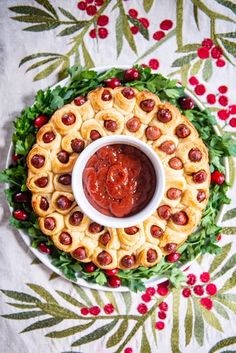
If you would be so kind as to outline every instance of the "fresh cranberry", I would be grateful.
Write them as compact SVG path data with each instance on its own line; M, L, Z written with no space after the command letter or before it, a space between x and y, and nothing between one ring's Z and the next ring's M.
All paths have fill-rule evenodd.
M172 253L166 256L166 258L167 262L172 263L177 262L179 259L181 255L180 253L175 252L173 253Z
M215 284L211 283L206 286L206 291L208 295L212 296L216 294L217 292L217 288Z
M197 286L194 286L193 290L196 295L201 296L202 296L204 292L204 288L200 285L195 285Z
M156 31L153 35L153 39L158 41L165 37L165 33L162 31Z
M206 91L206 89L204 85L203 84L199 84L197 85L196 85L194 90L196 94L200 96L201 95L203 95Z
M136 26L131 26L130 29L133 35L135 35L139 32L139 28Z
M16 210L12 212L14 213L13 214L14 218L20 221L24 221L28 219L28 214L23 210Z
M166 313L164 311L160 311L159 313L158 311L158 315L159 319L163 320L166 319Z
M13 195L15 196L13 196L14 202L19 203L29 203L31 200L31 196L29 192L25 191L26 192L19 192Z
M218 242L222 239L222 235L220 234L219 233L216 237L216 239Z
M143 315L147 313L148 309L146 304L142 303L138 305L137 309L139 313Z
M232 114L236 114L236 105L230 105L229 108L229 113Z
M84 11L86 8L86 3L83 1L81 1L77 3L77 5L78 9Z
M39 115L34 121L34 126L39 129L41 127L47 123L48 121L48 120L47 116L42 114L43 115Z
M109 19L108 16L104 15L100 15L97 20L97 24L100 26L105 26L109 23Z
M209 38L205 38L202 42L201 44L203 48L204 47L210 49L211 49L213 45L213 41Z
M124 353L133 353L133 349L131 347L127 347L126 349L125 347Z
M89 35L92 39L96 38L96 29L92 29L91 31L90 29Z
M236 118L231 118L229 121L229 125L232 127L236 127Z
M203 272L200 276L200 278L201 282L206 283L210 281L210 273L208 272Z
M183 110L190 110L194 108L194 104L193 100L189 97L182 97L184 98L180 98L179 101L180 105Z
M91 273L95 271L97 267L96 266L94 263L90 262L89 263L85 263L84 266L85 271L89 273Z
M108 315L113 313L115 309L113 305L114 304L108 303L110 304L106 304L103 309L106 314L108 314Z
M216 65L217 67L221 67L225 66L226 62L222 59L218 59L216 62Z
M171 20L167 19L163 21L160 23L160 28L163 30L168 30L172 28L173 24L173 22Z
M186 283L191 286L193 286L196 282L197 279L195 274L191 274L191 273L187 275L187 282Z
M96 6L92 5L89 5L86 9L86 11L89 16L93 16L97 13L97 9Z
M186 298L190 297L191 295L191 289L189 288L184 288L182 291L182 295Z
M113 288L115 288L120 287L121 283L121 279L117 276L110 276L108 279L108 285Z
M228 104L228 97L224 95L221 95L218 100L219 104L223 106L227 106Z
M126 70L125 69L124 76L125 81L131 81L138 80L140 75L139 76L139 71L135 68L131 68Z
M106 85L108 87L113 89L120 86L121 84L120 80L118 78L114 77L115 78L110 78L104 81L104 82Z
M199 58L205 60L203 59L207 59L208 58L210 54L209 55L209 51L206 47L202 47L198 49L197 53Z
M144 293L141 297L144 302L146 302L146 303L151 301L151 297L148 293Z
M90 308L89 309L89 313L94 316L96 316L100 314L101 310L98 306L94 306Z
M51 252L50 248L43 243L41 243L38 245L38 249L43 253L50 254Z
M222 55L222 49L218 46L214 46L211 51L211 54L212 58L217 59L219 59Z
M130 9L128 12L129 16L133 18L137 18L138 14L138 11L135 9Z
M155 328L159 330L160 330L164 329L165 325L164 322L160 321L158 321L157 323L156 321Z
M200 82L198 80L195 76L191 76L189 79L189 83L192 85L196 85Z
M151 296L155 295L156 291L154 287L149 287L146 289L146 293Z
M14 153L12 156L13 163L14 161L15 163L18 162L19 158L20 160L20 156Z
M99 28L98 31L98 36L102 39L106 38L108 35L108 30L107 29L102 27L103 28Z
M211 181L212 183L220 185L224 183L225 179L225 178L224 174L220 173L220 172L216 170L212 173L211 174Z
M75 105L79 106L83 105L86 101L86 98L83 96L79 96L75 98L74 101Z
M84 307L80 309L81 314L84 315L88 315L89 311L89 309L85 307Z
M219 110L217 113L219 119L222 120L227 120L230 114L229 110L221 109L223 110Z
M163 285L164 284L159 284L157 287L157 293L161 296L166 296L169 292L168 287Z
M211 310L213 306L213 303L211 299L209 298L201 298L200 301L201 305L207 309L207 310Z
M113 268L115 269L109 269L104 271L107 276L112 276L116 275L119 271L119 269L117 268Z
M151 69L156 70L158 69L160 65L158 60L156 59L150 59L149 62L149 64L148 64Z
M162 302L158 305L159 309L163 311L167 311L168 309L168 304L167 303L163 301L164 302Z
M218 89L219 93L224 94L228 91L228 87L224 85L222 85L218 87Z
M209 94L206 96L208 104L215 104L216 100L216 96L213 94Z

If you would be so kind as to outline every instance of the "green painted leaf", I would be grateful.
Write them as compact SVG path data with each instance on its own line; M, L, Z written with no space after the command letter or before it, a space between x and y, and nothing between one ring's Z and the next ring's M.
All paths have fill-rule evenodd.
M81 332L92 326L95 321L96 320L92 320L87 323L82 325L80 325L74 326L67 329L64 329L60 331L54 331L47 334L46 337L55 338L63 338L74 335L77 333Z
M234 3L232 2L234 1L224 0L214 0L218 3L226 7L231 10L235 15L236 13L236 4Z
M148 339L146 333L145 328L143 328L141 344L141 352L150 353L151 353L151 347Z
M49 65L49 66L39 73L34 77L33 81L35 81L43 79L47 77L55 71L61 64L61 59L56 60L53 64Z
M232 235L236 234L236 227L223 227L221 231L223 234L228 235Z
M40 316L44 315L46 314L42 311L29 311L25 312L15 313L4 315L0 315L3 317L8 319L17 320L25 320Z
M190 64L185 64L185 65L181 67L181 79L182 85L187 86L188 82L188 73L190 68Z
M193 326L193 312L192 303L191 299L188 299L187 308L184 324L185 326L185 341L186 347L189 344L192 338Z
M87 23L87 21L81 21L76 24L68 27L67 27L61 31L58 35L59 36L66 36L74 33L84 27Z
M126 333L128 326L128 320L126 319L124 319L121 323L117 331L111 336L109 338L106 344L106 347L109 348L114 346L120 342L122 340Z
M189 63L197 57L197 54L196 53L192 53L177 59L173 62L171 66L174 67L180 67L184 65Z
M64 9L65 8L59 7L58 8L62 14L68 18L69 19L73 21L77 22L76 16L75 18L69 11Z
M228 156L229 166L229 184L232 185L233 185L235 177L235 171L236 171L234 163L234 159L231 155L229 158Z
M214 298L214 299L218 301L222 304L228 308L233 312L236 314L236 303L234 303L226 299L224 299L224 295L220 294L216 294Z
M180 297L180 290L174 289L173 292L173 324L171 334L171 347L173 352L177 353L181 353L180 349L179 348L179 315Z
M154 339L156 345L157 347L157 331L155 327L156 321L156 313L154 310L151 315L151 323L152 331Z
M223 294L220 293L219 296L222 297L227 300L234 302L236 302L236 294L230 294L232 293L227 294L229 293Z
M117 52L117 56L118 58L120 54L122 49L123 43L123 35L122 31L123 27L123 19L121 15L119 15L116 20L116 46Z
M52 18L48 17L39 16L31 15L26 15L22 16L14 16L10 18L12 19L19 22L30 23L45 23L49 25L59 25L59 22L56 20Z
M210 273L214 272L222 263L225 259L230 251L232 246L232 243L226 243L222 248L220 253L214 257L214 259L211 264L209 270Z
M209 9L204 3L199 0L192 0L193 3L209 17L215 19L219 19L224 20L228 22L236 22L230 18L229 17L224 15L220 13L215 12Z
M71 347L79 346L83 345L83 344L91 342L99 339L104 336L108 333L114 328L118 321L118 319L114 319L113 321L108 324L105 325L98 328L94 331L84 336L72 343Z
M105 295L109 302L109 303L113 304L114 307L117 312L119 313L119 308L116 301L114 294L111 292L105 291Z
M85 63L86 67L89 68L94 67L95 65L83 41L82 44L82 50Z
M230 40L222 39L221 37L221 41L224 47L227 51L227 52L235 57L236 57L236 43L234 42L228 41Z
M214 301L214 308L218 314L222 316L223 318L228 320L229 318L228 314L224 307L219 303L216 301Z
M62 319L58 318L48 318L50 319L46 319L39 321L36 322L27 327L23 330L20 332L22 333L31 331L44 328L53 326L58 324L63 321Z
M29 71L34 69L49 62L53 61L57 59L57 57L54 57L50 58L38 61L38 62L33 64L27 68L26 72L30 72Z
M212 280L216 280L215 279L222 276L231 269L235 266L236 258L236 254L233 255L229 258L225 264L221 269L221 270L214 275L212 279Z
M143 0L143 5L145 12L149 12L152 6L153 6L154 0Z
M203 63L203 60L199 60L195 62L192 67L190 71L190 74L193 75L197 75L199 71L200 70Z
M32 15L40 17L48 17L54 19L54 18L52 15L45 11L35 7L29 6L12 6L14 7L9 7L10 12L11 11L19 14Z
M23 304L13 303L7 302L8 305L18 308L23 309L29 309L36 308L36 306L32 304Z
M209 353L214 353L218 351L219 349L224 348L228 346L232 345L236 343L236 338L235 336L233 337L229 337L222 340L221 340L210 349Z
M149 40L149 33L148 31L139 20L131 17L132 16L127 16L130 22L135 26L139 28L139 31L145 39Z
M195 4L193 7L193 9L194 19L197 27L198 29L199 31L200 29L199 25L198 12L198 8Z
M209 81L212 75L213 71L212 65L212 61L211 58L209 58L205 60L203 68L203 78L206 82Z
M103 299L100 294L102 292L97 291L97 290L92 289L90 290L95 301L97 305L101 307L102 309L105 305L105 303Z
M75 285L74 286L74 287L77 292L81 298L86 304L86 305L90 307L94 305L93 304L92 302L82 287Z
M65 308L61 307L58 305L54 304L42 303L38 303L37 306L45 313L50 315L54 317L66 319L79 319L79 316L75 313Z
M130 29L127 18L125 16L125 19L123 19L123 33L130 47L135 54L137 54L137 50L133 35Z
M182 47L183 45L183 33L182 35L183 29L183 9L183 0L177 0L176 3L176 35L177 45L178 49Z
M223 293L235 287L236 285L236 271L234 271L232 275L228 278L222 287L218 292L219 293Z
M227 211L224 215L222 221L226 221L231 219L235 217L236 217L236 208L234 208L232 209Z
M221 38L219 37L230 38L236 38L236 32L230 32L226 33L221 33L217 34L217 38L218 37Z
M193 52L193 51L196 52L199 47L200 49L200 45L198 44L185 44L187 45L183 45L179 47L178 48L176 51L178 53Z
M19 66L20 66L27 62L28 61L41 57L60 57L61 55L57 53L49 53L41 52L43 53L38 53L27 56L21 60Z
M50 30L55 28L59 25L58 24L42 23L44 24L35 25L28 27L24 28L23 31L29 31L38 32Z
M55 10L48 0L34 0L48 10L50 12L57 18L58 18L58 16Z
M39 302L39 299L35 297L28 294L27 294L20 292L13 291L7 290L1 290L5 295L9 297L17 300L18 301L29 303L35 303Z
M127 315L130 311L132 303L132 296L130 292L121 292L121 294L123 298L125 305L126 309L126 313Z
M44 288L38 285L32 283L28 283L27 286L30 288L42 298L46 300L46 302L56 304L58 304L54 297Z
M200 346L203 346L204 336L204 323L201 311L200 310L199 306L196 301L196 299L193 299L194 309L195 316L194 319L194 335L196 339L196 340Z
M216 316L212 311L208 310L205 308L199 303L199 306L203 316L204 320L211 326L217 330L221 332L223 332L222 326L221 325L217 317Z
M72 296L62 291L58 290L55 291L65 300L71 304L76 307L80 307L78 308L84 307L84 304L80 302Z

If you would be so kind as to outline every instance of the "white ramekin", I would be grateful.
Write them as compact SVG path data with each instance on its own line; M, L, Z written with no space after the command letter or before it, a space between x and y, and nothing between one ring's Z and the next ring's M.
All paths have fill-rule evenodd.
M74 166L72 173L72 188L75 199L82 211L92 220L102 225L114 228L122 228L136 225L141 222L142 222L155 212L163 196L165 185L165 173L161 162L158 156L151 147L138 139L130 136L120 135L109 136L103 137L89 144L79 156ZM136 214L127 217L121 218L108 216L101 213L92 206L86 197L83 186L82 175L87 162L92 155L100 148L112 144L124 144L134 146L143 152L150 160L154 168L156 176L156 187L152 198L146 207Z

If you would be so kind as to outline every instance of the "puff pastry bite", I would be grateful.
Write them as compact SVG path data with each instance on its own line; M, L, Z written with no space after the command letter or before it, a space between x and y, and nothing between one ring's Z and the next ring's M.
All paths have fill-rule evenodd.
M92 261L98 267L105 269L112 269L117 267L124 270L134 269L140 266L150 267L160 262L162 256L175 252L178 248L196 228L209 199L210 172L207 148L199 137L198 132L189 120L174 106L168 102L162 103L158 96L148 91L139 91L132 87L118 87L114 89L103 87L99 87L84 96L78 96L72 102L57 110L45 125L40 128L36 137L36 141L27 157L28 174L27 186L32 193L32 206L35 212L39 217L39 226L43 233L50 236L55 246L59 249L68 253L78 261L86 263ZM71 183L71 177L74 164L79 156L88 145L97 139L111 134L123 134L133 136L150 145L161 160L165 171L165 191L161 202L154 213L142 223L126 228L115 229L105 227L88 218L77 205L73 195Z

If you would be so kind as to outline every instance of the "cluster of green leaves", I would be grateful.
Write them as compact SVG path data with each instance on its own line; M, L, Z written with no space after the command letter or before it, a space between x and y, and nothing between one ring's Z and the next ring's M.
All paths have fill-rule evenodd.
M137 67L140 73L140 78L132 82L124 82L124 70L114 68L99 74L94 71L84 70L80 67L72 67L69 72L71 78L66 86L40 91L36 95L34 104L23 111L14 124L13 142L14 150L20 157L16 165L11 166L0 174L0 182L8 183L9 187L6 191L8 202L13 209L23 208L29 215L28 221L21 222L11 217L10 222L12 226L26 231L32 239L32 246L36 247L42 242L46 243L52 250L51 256L53 260L53 264L61 270L67 278L75 280L78 274L87 280L103 285L108 281L103 271L98 269L92 273L88 273L83 270L83 265L75 260L70 255L59 250L54 247L50 238L45 236L39 228L36 215L29 204L17 204L14 200L14 193L27 190L26 183L27 174L26 157L34 142L37 131L33 123L35 118L40 114L44 114L50 117L54 111L72 100L79 95L85 95L91 90L103 84L104 80L113 77L118 77L124 85L135 87L139 90L146 89L156 94L164 101L169 101L180 108L179 99L185 95L183 87L176 85L177 81L168 79L159 74L152 74L150 68ZM216 244L216 237L222 228L215 225L218 212L223 204L231 202L226 195L228 187L226 183L221 186L215 186L211 188L210 199L201 221L200 227L179 250L182 254L181 260L184 264L198 255L206 252L215 253L221 250ZM207 109L201 112L197 107L184 113L196 127L209 150L211 171L217 169L224 171L223 156L236 155L236 145L228 133L217 137L213 128L215 121ZM170 264L163 259L160 263L150 268L141 267L133 270L120 271L119 273L124 285L129 286L133 291L144 290L143 279L149 279L155 276L167 276L176 287L183 282L184 278L178 264Z

